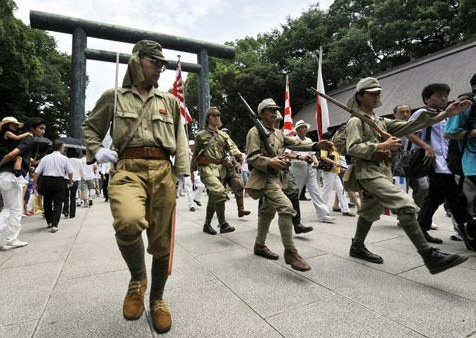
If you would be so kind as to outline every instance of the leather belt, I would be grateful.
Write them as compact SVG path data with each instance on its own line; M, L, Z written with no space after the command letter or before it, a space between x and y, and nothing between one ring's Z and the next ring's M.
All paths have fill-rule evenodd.
M165 160L169 160L169 156L163 148L157 147L134 147L130 148L126 148L120 155L120 159L150 159Z

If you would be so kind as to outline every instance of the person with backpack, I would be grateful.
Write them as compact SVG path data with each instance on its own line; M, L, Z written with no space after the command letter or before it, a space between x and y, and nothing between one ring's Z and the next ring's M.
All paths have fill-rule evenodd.
M380 264L384 263L382 257L372 253L365 247L364 242L373 223L379 219L385 207L395 211L401 226L418 251L431 274L439 273L466 261L469 257L458 254L446 254L428 244L416 219L416 214L419 210L410 196L393 184L390 152L398 149L401 145L400 137L439 122L447 117L459 114L471 102L467 101L456 101L439 114L422 113L411 122L401 121L380 117L374 113L374 109L381 105L380 96L382 89L378 80L374 78L368 77L358 81L355 93L349 101L348 105L351 110L360 112L373 121L382 129L392 135L384 140L382 136L357 117L351 117L347 123L345 130L346 142L346 153L352 157L352 163L349 167L344 177L345 186L352 190L358 189L363 190L362 199L362 207L358 212L359 216L355 235L350 248L350 256Z
M454 174L451 171L447 163L448 151L448 140L444 138L444 133L446 120L441 120L429 129L423 129L418 134L408 136L413 144L413 149L420 148L425 149L425 157L433 162L433 168L429 175L429 188L418 215L418 221L423 232L428 242L440 244L443 241L428 234L432 221L433 216L436 211L445 201L448 205L455 222L463 224L472 220L472 216L467 212L465 203L460 203L461 187L456 183ZM430 111L434 116L445 109L448 103L448 97L450 90L448 85L440 83L433 83L425 87L422 92L422 98L426 107L416 111L409 120L412 121L425 111Z
M473 92L458 96L464 98L471 98L473 103L460 115L452 117L448 120L444 130L444 137L450 140L455 140L459 141L460 150L462 154L457 154L462 156L460 159L462 174L474 185L476 185L476 105L475 101L476 93L476 74L474 74L470 80L470 84ZM476 250L476 233L474 220L469 222L457 223L455 228L465 242L468 249ZM464 206L469 213L471 212L467 207L467 200Z

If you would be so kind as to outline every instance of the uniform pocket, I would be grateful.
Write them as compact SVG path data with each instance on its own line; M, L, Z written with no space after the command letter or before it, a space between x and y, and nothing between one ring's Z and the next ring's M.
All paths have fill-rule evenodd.
M114 144L120 144L127 133L129 133L135 124L138 118L139 114L133 111L124 111L118 110L115 115L114 122L113 138Z
M154 114L151 116L152 124L152 128L154 135L155 139L160 139L163 146L168 147L172 146L175 147L175 136L174 123L172 117L168 115L160 114Z

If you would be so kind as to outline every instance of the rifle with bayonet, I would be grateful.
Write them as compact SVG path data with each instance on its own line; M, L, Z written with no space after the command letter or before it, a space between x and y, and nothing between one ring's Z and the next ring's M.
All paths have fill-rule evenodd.
M260 138L264 145L265 150L266 150L270 157L274 157L278 156L274 148L270 145L269 140L270 133L265 127L254 111L240 93L238 93L238 95L243 102L247 109L247 113L250 118L253 122L259 133Z

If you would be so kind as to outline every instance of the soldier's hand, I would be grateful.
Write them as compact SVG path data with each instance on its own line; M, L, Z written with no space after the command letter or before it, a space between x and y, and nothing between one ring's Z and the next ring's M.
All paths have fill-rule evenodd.
M227 159L223 161L223 165L224 165L229 168L233 168L233 163L229 160Z
M305 161L308 162L312 159L311 158L309 155L299 155L299 160Z
M456 100L447 107L446 110L447 116L452 116L460 114L461 112L465 110L465 108L472 104L470 100L464 100L462 101Z
M243 158L242 154L237 155L235 157L236 161L241 163L243 159Z
M399 138L395 137L392 136L383 142L378 145L382 145L381 146L380 148L383 150L389 150L393 151L397 150L402 146L401 141Z
M96 159L98 163L102 163L109 162L116 163L118 160L118 155L116 151L106 148L101 148L95 155L95 159Z
M313 147L313 150L318 150L319 149L329 151L329 152L333 150L333 146L334 146L333 142L332 142L328 140L323 140L316 143L317 147L317 149L314 148L316 147Z
M278 157L274 157L269 160L269 167L270 167L276 170L286 170L288 167L286 162L280 158Z

